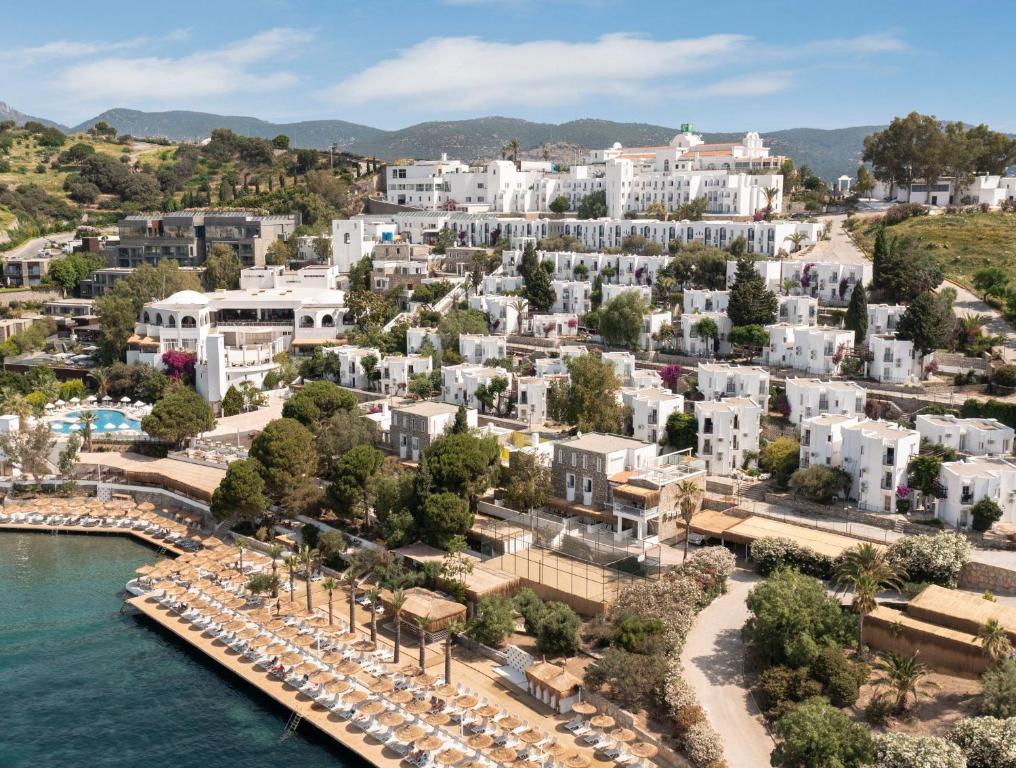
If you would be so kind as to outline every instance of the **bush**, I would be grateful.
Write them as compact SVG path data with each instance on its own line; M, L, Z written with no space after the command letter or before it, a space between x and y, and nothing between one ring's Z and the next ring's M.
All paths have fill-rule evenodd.
M998 503L988 497L983 497L974 504L971 509L971 526L975 531L982 532L988 531L994 523L999 521L1002 517L1002 510Z
M785 486L791 477L798 468L800 455L800 443L793 437L781 437L768 443L759 450L758 465L764 471L770 473L779 485Z
M782 568L795 568L803 574L827 580L832 576L835 561L828 556L820 554L789 539L781 537L765 537L754 540L750 547L750 557L757 565L759 572L765 577Z
M824 698L814 697L800 704L776 723L776 730L779 740L771 758L771 765L785 768L860 768L869 764L874 751L871 737L866 727L852 722L848 716L831 706Z
M615 645L633 653L647 653L654 640L662 635L665 629L663 622L658 618L648 618L637 616L625 615L616 623L611 642Z
M884 223L889 226L897 224L910 218L928 215L928 210L922 205L915 203L899 203L891 207L886 213L883 219Z
M854 705L859 695L859 688L867 679L868 671L865 665L856 663L847 658L841 648L827 648L820 652L811 668L811 675L824 685L824 692L834 706L843 707Z
M947 736L950 741L960 747L967 759L968 768L1012 768L1016 763L1016 718L999 719L992 717L979 717L959 721L950 731Z
M542 653L553 656L573 655L577 652L579 645L578 631L581 621L575 611L563 603L559 602L552 602L545 605L541 612L537 626L537 647Z
M706 716L704 711L700 705L690 705L681 708L674 713L674 723L675 729L679 735L686 733L696 724L706 721Z
M596 692L604 685L609 686L612 700L633 711L654 706L661 701L668 682L668 662L662 655L633 654L618 648L611 648L585 670L584 681L586 685Z
M931 583L946 587L955 588L960 572L970 557L970 544L962 535L950 532L941 532L935 535L906 536L891 545L886 557L905 572L910 581Z
M469 637L482 644L494 647L500 646L504 640L514 629L513 609L510 599L497 596L489 596L481 599L477 604L474 616L466 632Z
M691 554L688 558L678 569L681 574L694 579L703 592L703 601L699 608L704 608L718 596L726 591L726 583L736 564L736 557L723 546L714 546L700 549Z
M828 503L836 496L844 493L851 483L851 476L842 469L817 465L813 465L808 467L797 469L791 476L788 484L795 494L799 494L811 501L822 503Z
M320 538L320 529L312 524L308 523L301 526L301 536L302 542L311 548L315 550L318 546Z
M335 569L340 569L345 567L345 561L341 555L345 551L347 542L343 534L338 531L328 531L320 534L316 546L320 553L322 560L326 566Z
M998 718L1016 718L1016 661L1008 659L989 669L981 677L983 695L980 704L980 710L982 714Z
M822 690L821 683L810 678L808 669L804 667L794 669L781 665L766 668L762 673L757 690L760 696L760 705L769 718L778 719L791 710L796 703L821 694Z
M523 616L526 633L536 634L539 619L544 607L543 601L536 594L532 589L527 587L519 590L513 599L514 608Z
M690 727L683 737L682 742L685 751L692 762L698 768L707 768L718 761L722 761L724 756L722 740L718 734L711 728L707 722L700 722Z
M966 768L967 763L962 752L958 746L942 738L935 736L922 736L896 732L875 735L875 760L871 768Z

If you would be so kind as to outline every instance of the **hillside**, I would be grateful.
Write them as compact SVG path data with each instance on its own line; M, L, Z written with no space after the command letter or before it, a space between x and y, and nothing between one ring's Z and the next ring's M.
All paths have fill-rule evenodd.
M569 145L587 149L607 147L616 141L628 146L666 143L675 135L677 128L641 123L627 123L585 118L560 124L542 123L498 116L463 120L425 122L395 130L384 130L340 120L322 120L287 123L274 123L250 117L217 115L190 111L150 112L113 108L73 128L80 132L103 120L121 132L140 137L162 136L174 141L194 141L206 138L214 127L228 128L244 136L271 138L281 133L289 136L294 147L325 149L332 143L349 152L391 160L398 158L434 158L445 152L454 157L468 161L496 158L507 141L517 139L528 154L538 157L544 145ZM790 156L799 164L809 165L816 174L830 180L844 173L853 175L860 160L864 136L881 126L861 126L830 130L795 128L762 134L775 152ZM739 140L744 131L704 133L706 141ZM552 157L567 162L574 161L574 152L560 157L551 152Z
M49 120L28 115L17 110L5 102L0 101L0 121L10 120L14 120L15 124L20 126L29 121L39 122L47 126L54 127L66 132L68 129L60 124Z
M1016 214L998 212L945 214L910 218L887 229L891 235L914 238L937 259L947 277L967 286L971 286L973 274L984 267L1000 267L1008 273L1012 281L1016 284ZM872 223L855 229L860 246L870 255L873 248L877 224Z

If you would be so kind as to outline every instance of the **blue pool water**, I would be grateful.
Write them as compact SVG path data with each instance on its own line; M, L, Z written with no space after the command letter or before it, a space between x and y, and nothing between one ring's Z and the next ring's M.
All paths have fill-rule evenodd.
M3 533L0 541L0 767L9 768L311 768L366 765L357 757L333 745L306 724L294 736L280 741L289 713L140 615L120 614L123 586L138 566L157 560L154 552L125 538Z
M97 416L96 421L92 425L93 434L122 431L141 431L140 421L125 414L119 410L109 409L97 409L92 412ZM78 420L81 411L72 411L51 421L51 427L52 431L66 434L74 431L81 432L81 424Z

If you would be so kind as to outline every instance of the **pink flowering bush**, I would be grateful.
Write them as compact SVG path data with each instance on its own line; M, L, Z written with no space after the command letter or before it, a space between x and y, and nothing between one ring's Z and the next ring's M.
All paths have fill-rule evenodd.
M165 368L166 375L173 381L182 381L186 383L193 383L195 375L196 353L189 352L182 350L169 350L162 355L162 362Z

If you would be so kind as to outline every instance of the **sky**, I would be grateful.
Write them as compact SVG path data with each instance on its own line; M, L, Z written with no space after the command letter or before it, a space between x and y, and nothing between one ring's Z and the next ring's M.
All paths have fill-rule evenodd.
M586 117L672 126L690 122L700 131L773 130L796 127L831 128L882 123L913 110L1016 132L1016 99L1011 98L1011 31L1016 28L1016 3L967 3L897 0L807 3L782 0L677 3L672 0L278 0L175 0L169 3L100 4L69 0L50 0L45 4L5 2L0 30L0 100L23 112L73 125L115 106L152 111L184 109L257 117L276 122L335 118L392 130L422 121L501 115L554 123Z

